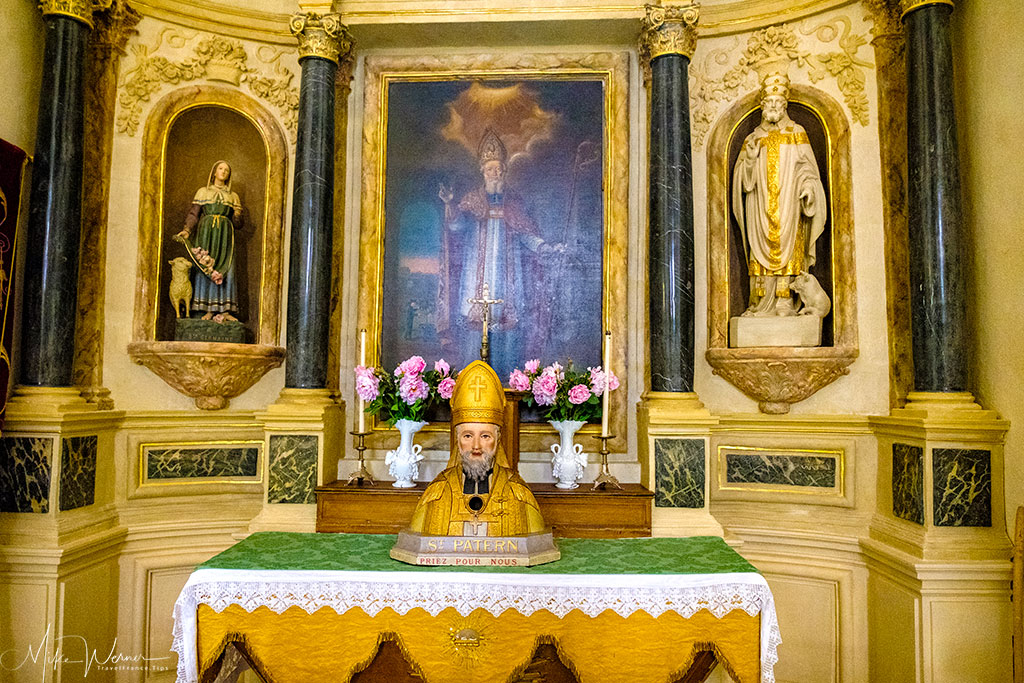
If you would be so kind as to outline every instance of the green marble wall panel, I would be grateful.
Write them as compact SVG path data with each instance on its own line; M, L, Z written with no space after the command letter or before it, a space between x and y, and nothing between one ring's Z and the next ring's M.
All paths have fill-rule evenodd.
M270 452L269 460L268 503L315 504L314 491L318 449L318 437L314 435L271 435L269 443Z
M759 453L725 452L726 484L754 484L759 485L827 488L831 489L837 487L837 475L841 454L818 455L785 453Z
M251 445L235 445L227 446L203 445L199 446L185 445L161 445L161 447L144 447L145 481L224 478L235 479L247 478L258 481L260 447L255 442Z
M971 449L934 448L932 452L933 466L933 521L936 526L960 526L991 527L991 499L992 489L991 454L988 450Z
M898 517L922 525L924 524L924 453L922 447L900 443L892 443L892 494L893 514Z
M95 499L95 489L98 445L98 436L69 437L62 440L60 487L59 492L59 510L66 511L92 505Z
M53 445L53 439L49 437L1 437L0 442L0 512L12 512L45 513L49 511L49 498L51 475L51 457Z
M703 439L654 438L655 467L655 506L660 507L685 508L703 508L705 503L705 443Z

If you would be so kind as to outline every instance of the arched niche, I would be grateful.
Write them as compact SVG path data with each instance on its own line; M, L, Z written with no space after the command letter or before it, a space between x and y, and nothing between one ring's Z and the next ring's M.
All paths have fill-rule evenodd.
M807 130L823 179L829 204L829 215L823 236L816 242L817 262L811 270L832 299L832 310L823 322L822 347L729 348L729 318L743 312L749 287L742 239L732 214L731 197L732 171L744 139L760 122L759 91L750 92L727 109L713 129L708 144L708 238L709 242L708 349L706 356L716 373L759 402L762 412L786 413L792 403L799 402L844 374L858 354L849 123L840 105L826 94L810 86L793 84L790 89L790 116Z
M158 102L147 119L143 139L135 310L130 355L184 394L194 397L199 408L220 409L284 359L279 342L283 230L288 149L284 134L273 116L254 100L234 89L200 84L171 92ZM214 161L226 159L232 164L232 189L238 193L243 207L243 222L237 234L236 269L241 318L247 330L247 344L174 341L174 310L169 297L170 259L185 255L184 247L171 239L182 227L196 189L206 184Z

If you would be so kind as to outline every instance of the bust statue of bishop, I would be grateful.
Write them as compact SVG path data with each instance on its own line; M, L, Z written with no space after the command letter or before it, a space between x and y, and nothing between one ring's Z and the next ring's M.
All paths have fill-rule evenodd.
M505 398L500 380L492 368L481 361L474 361L459 374L450 403L455 436L448 465L428 486L417 505L410 526L410 531L428 535L469 537L478 536L518 536L543 532L545 527L536 499L521 477L511 469L500 441L500 429L504 419Z

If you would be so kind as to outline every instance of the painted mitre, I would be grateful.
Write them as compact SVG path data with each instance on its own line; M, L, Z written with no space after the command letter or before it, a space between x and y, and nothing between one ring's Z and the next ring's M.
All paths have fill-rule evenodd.
M484 133L478 151L479 164L482 166L487 162L496 160L503 164L507 164L508 153L506 148L497 134L492 129L487 128Z
M470 422L495 424L500 427L504 425L505 405L505 395L500 379L493 369L482 361L476 360L462 370L457 379L455 388L450 401L453 427L459 424ZM453 429L451 454L448 466L452 467L460 463L460 453ZM499 441L496 454L496 464L509 468L509 462L502 446Z
M453 425L469 422L479 422L502 425L504 421L505 397L501 382L494 370L484 362L476 360L462 370L457 379L455 388L450 401Z

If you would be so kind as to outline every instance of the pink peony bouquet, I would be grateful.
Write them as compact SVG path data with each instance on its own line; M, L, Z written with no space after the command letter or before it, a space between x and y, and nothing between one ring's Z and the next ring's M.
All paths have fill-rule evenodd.
M556 362L541 369L538 358L525 363L523 370L515 368L509 376L509 387L516 391L527 392L527 396L522 401L528 405L535 405L545 408L545 419L560 421L568 420L587 421L601 418L601 397L607 387L608 392L618 388L619 381L615 374L600 367L588 368L585 372L577 371L570 362L566 368Z
M398 365L392 373L381 368L357 366L355 370L356 392L365 403L365 411L393 426L400 419L422 421L428 409L437 402L450 399L454 389L457 372L453 372L448 363L442 359L435 362L432 370L426 370L426 363L421 356L412 356Z

